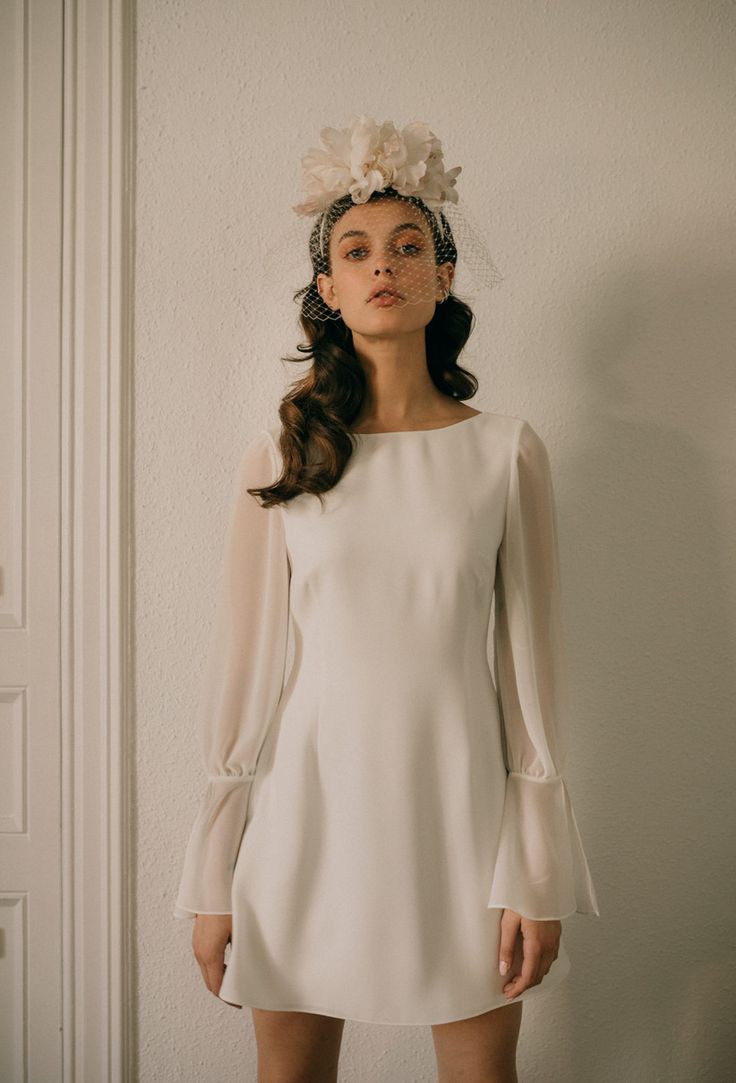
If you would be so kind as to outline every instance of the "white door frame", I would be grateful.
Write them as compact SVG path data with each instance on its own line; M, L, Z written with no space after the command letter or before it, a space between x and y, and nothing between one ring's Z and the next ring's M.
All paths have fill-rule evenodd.
M63 246L61 348L61 583L62 901L63 1063L60 1074L65 1083L118 1083L133 1078L133 875L131 819L132 749L132 493L132 359L133 355L135 0L63 0ZM42 16L45 0L30 2L30 13Z

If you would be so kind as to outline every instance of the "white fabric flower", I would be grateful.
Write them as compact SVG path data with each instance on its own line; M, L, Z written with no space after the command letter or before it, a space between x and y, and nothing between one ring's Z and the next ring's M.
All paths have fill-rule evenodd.
M425 123L418 121L408 124L399 133L392 121L386 121L379 127L373 118L355 114L346 129L323 128L320 133L322 148L311 148L301 159L304 176L305 201L292 207L298 215L314 215L322 212L335 200L349 193L356 204L366 203L372 194L391 185L399 194L418 196L435 212L445 202L458 203L455 184L462 167L444 171L441 143Z

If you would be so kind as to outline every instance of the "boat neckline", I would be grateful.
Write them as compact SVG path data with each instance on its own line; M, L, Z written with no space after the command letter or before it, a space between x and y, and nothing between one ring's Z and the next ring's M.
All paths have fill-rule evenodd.
M486 411L479 411L478 413L443 426L438 426L426 429L385 431L375 432L354 432L349 430L351 435L361 437L400 436L424 434L443 431L454 428L475 420L486 415Z

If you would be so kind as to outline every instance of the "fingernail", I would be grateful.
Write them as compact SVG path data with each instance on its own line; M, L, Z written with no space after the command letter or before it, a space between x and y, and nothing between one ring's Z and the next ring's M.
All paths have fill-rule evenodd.
M508 968L508 964L505 960L501 960L499 968L500 972L503 976L507 972Z

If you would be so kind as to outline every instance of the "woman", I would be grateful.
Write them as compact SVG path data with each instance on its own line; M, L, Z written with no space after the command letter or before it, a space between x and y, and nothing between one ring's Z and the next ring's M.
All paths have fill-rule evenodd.
M347 132L322 131L328 150L304 157L309 200L297 211L319 215L310 237L313 279L299 294L313 365L280 404L281 425L262 430L245 449L235 489L199 725L208 786L189 841L175 915L195 918L193 948L208 989L231 1005L252 1007L261 1077L335 1080L345 1019L432 1027L440 1078L513 1081L523 999L558 986L571 965L561 942L561 919L575 912L600 913L561 768L562 662L556 522L549 463L543 442L526 420L467 407L478 382L456 362L472 328L472 311L451 291L458 254L442 205L452 200L456 170L444 173L439 143L425 125L409 125L400 133L360 116ZM486 643L493 616L494 664L489 665ZM289 632L295 649L287 677Z

